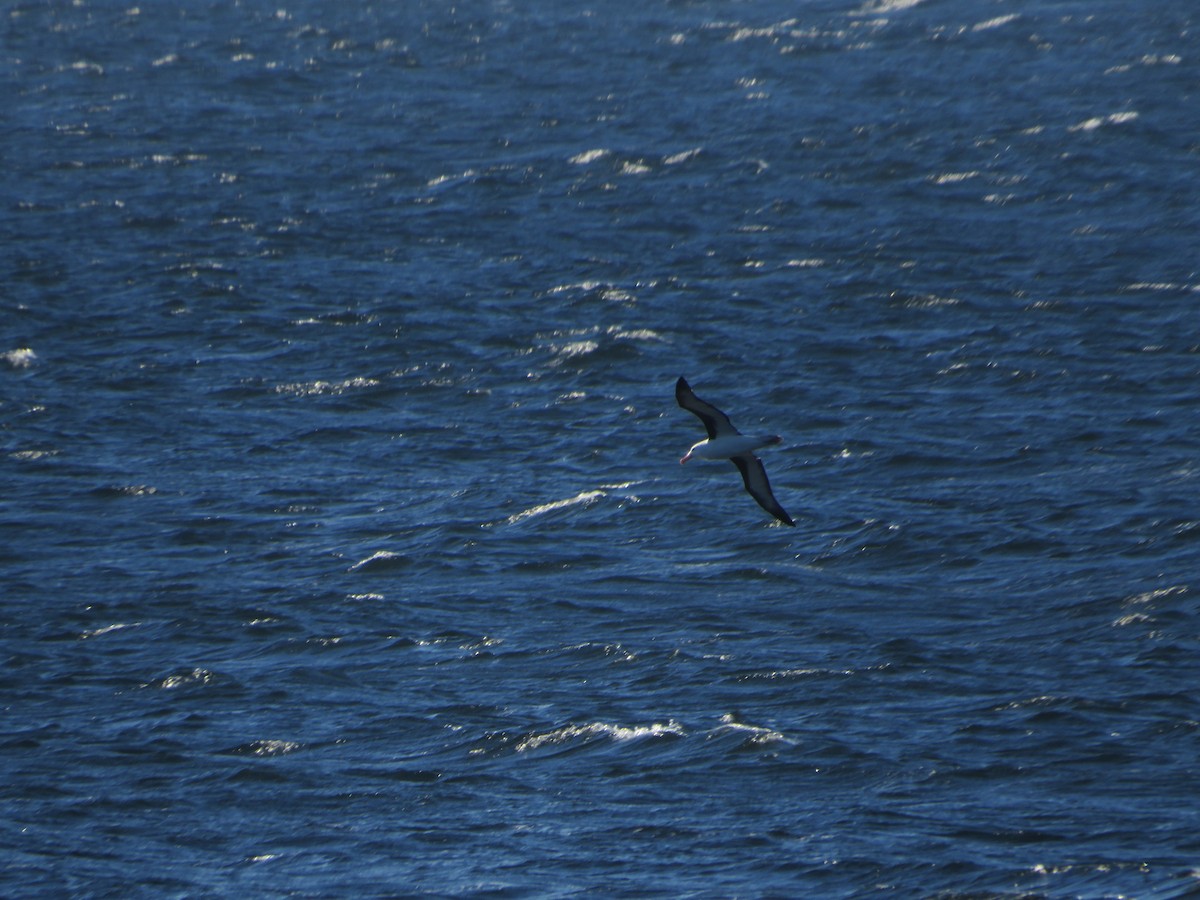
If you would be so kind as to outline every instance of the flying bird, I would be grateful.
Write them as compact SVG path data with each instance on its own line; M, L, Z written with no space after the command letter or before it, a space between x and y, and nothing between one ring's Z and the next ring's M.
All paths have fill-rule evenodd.
M788 526L794 526L794 522L773 495L763 464L752 452L757 448L781 443L782 438L776 435L757 437L743 435L734 427L725 413L695 395L685 378L680 377L676 383L675 394L679 406L697 416L704 424L708 438L693 445L679 463L684 464L694 457L705 460L729 459L741 473L746 491L757 501L760 506Z

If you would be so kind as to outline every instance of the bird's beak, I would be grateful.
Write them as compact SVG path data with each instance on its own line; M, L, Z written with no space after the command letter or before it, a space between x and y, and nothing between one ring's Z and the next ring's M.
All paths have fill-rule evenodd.
M679 460L681 465L686 463L691 459L692 454L690 452Z

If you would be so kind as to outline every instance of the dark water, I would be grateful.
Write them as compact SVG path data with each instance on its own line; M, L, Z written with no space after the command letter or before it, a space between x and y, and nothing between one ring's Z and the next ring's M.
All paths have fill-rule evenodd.
M0 893L9 897L311 897L404 895L1178 897L1196 888L1200 870L1200 575L1199 57L1193 0L697 2L151 3L27 1L3 6L0 234ZM671 395L681 373L745 429L785 435L763 458L796 529L778 526L744 494L730 465L677 465L701 429Z

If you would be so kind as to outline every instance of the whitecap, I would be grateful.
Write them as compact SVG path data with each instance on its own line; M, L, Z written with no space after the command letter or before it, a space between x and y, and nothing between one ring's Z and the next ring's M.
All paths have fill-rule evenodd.
M66 67L67 70L102 76L106 73L104 67L100 64L84 60L80 60L73 63Z
M635 294L620 288L613 287L609 287L600 292L600 299L610 302L633 302L637 299Z
M591 280L583 280L585 281L566 283L554 286L547 293L551 295L577 291L588 293L593 291L602 286L602 282Z
M1170 587L1155 589L1127 597L1122 602L1122 606L1128 607L1150 604L1174 596L1185 594L1189 591L1187 585L1175 585Z
M976 178L980 176L980 172L972 170L967 172L953 172L945 173L932 177L932 182L937 185L954 184L961 183Z
M677 165L694 158L702 152L702 148L698 147L665 157L663 161L665 165Z
M775 743L794 745L795 741L788 738L780 732L770 728L750 724L739 721L735 715L727 714L721 717L721 724L708 736L712 738L722 735L733 734L743 736L747 744L756 745L763 745Z
M610 150L602 148L598 148L579 153L569 159L569 163L577 165L587 165L611 154Z
M80 640L84 640L102 636L110 633L129 628L137 627L142 623L138 622L132 623L116 623L83 632L79 636Z
M133 497L139 497L152 496L158 493L158 489L150 485L122 485L114 486L106 491L111 495Z
M877 15L903 11L915 7L925 0L879 0L879 2L868 3L856 11L856 15Z
M516 752L525 752L569 742L577 739L608 738L615 742L625 742L642 738L654 738L666 736L684 737L686 732L677 722L671 720L666 723L655 723L651 725L630 727L600 722L596 722L583 725L568 725L549 731L530 734L520 740L515 747Z
M1034 707L1040 707L1055 706L1070 702L1068 698L1048 694L1044 694L993 706L989 711L996 712L1016 711Z
M365 377L353 377L337 381L328 381L320 380L303 383L298 382L278 385L273 389L275 393L292 395L304 397L327 395L340 395L352 390L378 386L380 382L376 379Z
M596 351L600 347L597 341L588 339L588 340L573 341L559 346L555 351L557 355L565 358L586 355Z
M159 681L143 685L141 687L155 687L167 690L171 690L194 685L208 685L216 679L216 672L198 667L189 671L173 674L165 677Z
M627 330L617 327L608 329L607 333L612 337L617 340L657 341L662 340L661 335L650 329L637 329Z
M49 457L53 457L59 455L59 450L22 450L9 453L10 458L25 461L34 461Z
M454 186L469 182L476 178L478 174L475 170L469 168L460 173L446 174L435 177L426 182L426 187L430 189L438 189L448 186Z
M1123 627L1138 624L1153 623L1157 620L1150 616L1142 613L1135 613L1133 614L1125 615L1118 618L1112 622L1114 627Z
M234 748L228 752L239 755L249 755L261 757L268 757L284 755L302 749L304 745L298 742L283 740L253 740L246 744Z
M35 364L38 358L35 352L29 348L18 348L0 354L0 359L4 360L10 367L17 369L22 369L29 368Z
M1177 282L1135 282L1128 285L1128 290L1147 291L1193 291L1200 290L1200 286L1195 286Z
M768 681L798 679L833 676L849 676L855 674L853 670L841 670L821 668L802 667L749 673L738 677L738 681Z
M1089 118L1069 127L1069 131L1074 132L1083 131L1088 132L1096 130L1104 126L1124 124L1135 120L1140 117L1138 111L1124 111L1103 116Z
M568 332L556 332L551 335L539 335L538 339L554 356L551 365L560 365L569 360L589 356L603 349L627 346L632 342L662 341L663 337L653 329L627 329L619 325L606 327L602 332L598 328L580 329ZM636 296L609 287L600 295L604 301L632 303L636 301Z
M789 19L784 21L770 25L757 27L747 26L738 26L732 32L729 39L734 42L739 42L756 38L774 38L778 36L789 36L794 28L800 23L797 19Z
M583 491L573 497L537 505L510 516L505 520L505 524L515 524L530 518L551 512L581 505L588 506L606 495L605 490L593 490Z
M971 29L976 32L996 28L1010 23L1020 18L1020 15L1016 13L1012 13L1003 15L975 24Z
M355 563L347 571L354 572L367 568L396 561L402 561L406 558L401 554L390 551L377 551L370 556Z

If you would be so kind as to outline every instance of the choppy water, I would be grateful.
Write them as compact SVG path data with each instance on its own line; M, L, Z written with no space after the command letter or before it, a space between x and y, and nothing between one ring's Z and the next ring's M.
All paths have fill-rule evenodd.
M893 896L1175 897L1195 888L1200 860L1200 667L1198 466L1200 62L1191 0L780 2L213 3L200 6L86 0L4 4L0 98L4 190L0 207L0 711L0 891L6 896ZM745 429L782 433L787 443L764 454L777 493L799 527L779 527L742 491L733 467L677 465L701 430L671 395L681 373Z

